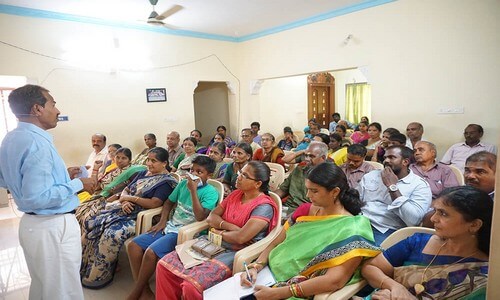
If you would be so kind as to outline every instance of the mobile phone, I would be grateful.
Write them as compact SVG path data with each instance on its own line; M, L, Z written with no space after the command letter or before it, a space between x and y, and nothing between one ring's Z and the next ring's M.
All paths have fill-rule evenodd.
M193 173L187 173L187 174L193 181L198 179L201 178L197 176L192 174Z

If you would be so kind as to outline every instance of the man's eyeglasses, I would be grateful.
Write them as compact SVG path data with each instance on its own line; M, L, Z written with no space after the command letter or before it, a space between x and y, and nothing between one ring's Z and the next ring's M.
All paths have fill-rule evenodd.
M245 179L247 179L255 181L260 181L260 180L253 178L251 178L248 174L244 173L243 173L239 170L238 169L237 174L238 177L241 176Z
M303 155L307 158L313 159L317 157L316 155L312 154L305 154Z
M250 135L241 135L242 138L246 138L251 136Z

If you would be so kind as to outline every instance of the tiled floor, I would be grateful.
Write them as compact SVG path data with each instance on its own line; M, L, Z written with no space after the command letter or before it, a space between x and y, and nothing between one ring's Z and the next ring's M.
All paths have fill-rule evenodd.
M10 207L0 208L0 300L21 300L28 299L30 278L26 265L22 249L19 245L18 234L18 226L21 213ZM113 282L105 288L100 290L94 290L84 289L84 295L86 300L113 300L124 299L131 289L133 284L133 281L127 256L125 251L121 251L119 261L120 271L116 274Z

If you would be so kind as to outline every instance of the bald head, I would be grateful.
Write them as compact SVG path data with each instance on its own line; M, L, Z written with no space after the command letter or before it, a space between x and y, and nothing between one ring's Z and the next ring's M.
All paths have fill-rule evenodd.
M406 134L411 141L417 141L421 140L424 130L422 124L417 122L413 122L409 123L406 129Z
M172 131L167 134L167 141L166 141L168 149L173 149L177 147L179 145L180 139L180 134L176 131Z

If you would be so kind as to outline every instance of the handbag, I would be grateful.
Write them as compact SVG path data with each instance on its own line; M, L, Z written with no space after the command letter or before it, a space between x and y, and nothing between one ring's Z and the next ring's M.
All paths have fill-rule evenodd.
M208 240L204 237L201 237L197 239L197 241L190 247L194 250L199 253L200 253L209 258L212 258L225 250L223 247L219 246L212 242Z

